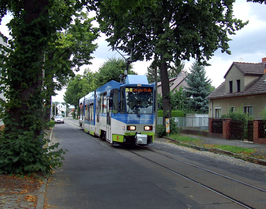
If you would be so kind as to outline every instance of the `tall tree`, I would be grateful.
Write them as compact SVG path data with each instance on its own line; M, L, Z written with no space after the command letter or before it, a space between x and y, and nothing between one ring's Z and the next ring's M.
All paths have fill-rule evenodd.
M67 29L64 33L61 32L57 34L59 39L54 43L50 43L48 48L46 51L46 56L49 62L45 63L45 76L46 98L45 100L47 104L46 109L46 121L49 121L50 112L51 96L55 95L54 90L61 90L62 86L66 85L69 79L75 76L73 70L79 71L81 65L87 64L91 64L92 54L95 49L97 48L97 44L92 42L99 36L97 28L92 27L92 22L95 18L87 18L87 13L81 12L76 14L74 22L69 25Z
M188 87L184 87L186 98L187 96L187 103L186 108L198 113L208 113L208 102L207 97L211 92L211 80L206 77L206 74L204 66L200 65L200 63L196 62L194 62L190 68L190 72L186 78L186 81L188 85Z
M118 58L120 59L113 58L112 59L108 59L99 69L98 73L96 74L97 82L97 87L99 87L108 82L112 80L114 80L118 82L120 82L120 75L123 75L125 70L127 67L127 63L124 59ZM132 66L130 65L129 64L128 73L129 74L138 74L132 70Z
M70 81L67 87L66 91L64 95L64 101L69 104L75 106L75 108L76 110L79 104L79 99L86 95L90 92L95 90L96 88L95 84L95 80L94 76L90 77L90 80L88 77L88 71L87 69L86 74L81 75L77 75L73 78Z
M29 173L37 171L48 172L54 167L60 164L61 150L49 152L53 147L43 148L42 146L45 142L43 139L43 103L45 96L45 92L43 86L43 73L48 59L44 60L44 54L48 48L48 44L56 42L58 37L57 32L67 28L72 20L71 18L76 12L81 10L86 1L58 0L28 0L18 1L0 0L0 19L10 10L13 16L13 18L8 25L12 37L9 41L10 48L8 52L8 56L3 57L4 62L0 63L2 70L2 83L1 88L6 88L5 94L7 101L5 106L6 110L4 118L5 128L3 134L0 135L0 173Z
M233 4L234 0L225 1L221 0L185 1L163 0L158 0L142 2L142 10L136 13L135 5L131 11L130 5L121 13L116 11L117 5L111 1L104 0L97 3L97 18L102 30L108 37L109 44L116 47L125 46L124 52L130 53L129 48L133 50L133 60L150 60L156 55L161 74L164 114L171 118L171 108L169 95L170 91L169 84L169 79L167 70L172 62L180 63L183 60L188 60L192 58L205 63L213 56L213 52L221 47L222 52L226 52L230 54L228 42L229 40L228 35L235 34L235 31L240 29L246 24L240 20L233 17Z

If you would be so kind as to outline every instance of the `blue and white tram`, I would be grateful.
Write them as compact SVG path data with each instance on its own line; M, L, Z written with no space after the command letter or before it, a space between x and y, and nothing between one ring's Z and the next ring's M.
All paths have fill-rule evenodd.
M114 145L121 144L134 144L140 146L150 145L154 141L155 123L154 105L155 91L155 85L148 83L146 76L140 75L127 75L125 83L119 83L113 80L107 83L85 96L79 100L80 108L79 122L84 131L92 135L98 136Z

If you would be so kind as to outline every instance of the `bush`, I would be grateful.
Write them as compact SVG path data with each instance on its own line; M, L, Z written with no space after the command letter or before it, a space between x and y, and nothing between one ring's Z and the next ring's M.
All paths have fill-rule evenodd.
M55 121L54 120L50 120L48 123L48 127L52 127L51 128L55 126Z
M170 133L173 134L180 134L182 130L182 128L179 128L178 125L174 120L174 119L171 118L170 121Z
M222 115L221 118L221 119L230 118L233 120L231 121L240 121L244 123L244 124L247 123L248 119L248 116L246 114L239 112L230 112L230 113L226 115Z
M184 113L181 111L177 110L173 110L171 113L171 116L174 117L184 117Z
M162 137L166 135L166 130L165 126L161 125L157 125L156 128L155 132L156 136L161 138Z

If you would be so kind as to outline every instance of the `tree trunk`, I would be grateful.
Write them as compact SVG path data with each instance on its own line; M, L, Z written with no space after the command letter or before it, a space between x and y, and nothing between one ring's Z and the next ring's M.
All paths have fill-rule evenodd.
M162 100L163 106L163 123L165 126L165 118L171 118L171 110L170 97L170 93L169 80L167 70L167 65L166 61L162 60L161 63L160 72L162 87L162 96L163 102Z
M46 24L42 21L48 13L47 9L49 4L49 0L23 0L25 13L21 19L21 26L15 26L12 30L16 38L15 50L10 55L10 61L12 64L12 68L8 69L8 76L10 79L10 94L9 98L10 104L8 111L9 116L11 120L7 120L6 128L5 130L8 134L14 132L27 134L26 131L33 131L35 140L39 136L42 130L43 107L42 88L43 77L42 66L43 57L42 52L47 43L43 38L47 35ZM42 16L42 20L40 19L41 15Z

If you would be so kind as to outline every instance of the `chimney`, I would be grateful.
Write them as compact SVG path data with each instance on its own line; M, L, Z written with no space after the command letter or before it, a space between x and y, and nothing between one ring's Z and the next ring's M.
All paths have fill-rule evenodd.
M264 67L264 75L266 72L266 57L262 58L262 63L265 64Z

